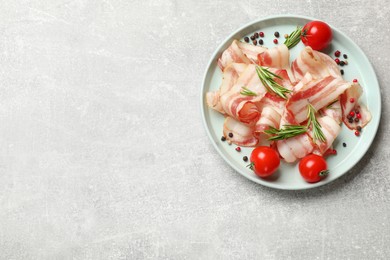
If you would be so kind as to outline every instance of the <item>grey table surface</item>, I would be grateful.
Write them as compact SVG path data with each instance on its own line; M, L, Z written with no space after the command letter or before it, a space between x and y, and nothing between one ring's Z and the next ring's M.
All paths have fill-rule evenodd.
M172 1L58 0L10 1L0 3L0 259L390 259L390 182L388 162L390 157L389 120L390 7L382 1L288 1L275 0L253 1ZM270 189L249 181L230 168L217 153L208 138L201 119L199 97L202 78L210 56L227 35L244 24L269 15L286 13L313 16L327 21L351 37L364 51L375 68L381 87L383 107L380 127L373 145L356 167L335 182L314 190L289 192Z

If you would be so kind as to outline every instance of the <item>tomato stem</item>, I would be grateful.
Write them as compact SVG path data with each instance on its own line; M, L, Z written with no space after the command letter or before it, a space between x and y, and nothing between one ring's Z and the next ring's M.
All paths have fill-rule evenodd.
M247 167L252 170L254 169L254 163L252 162L245 167Z
M320 172L319 175L319 176L324 177L328 175L329 174L329 170L324 170Z

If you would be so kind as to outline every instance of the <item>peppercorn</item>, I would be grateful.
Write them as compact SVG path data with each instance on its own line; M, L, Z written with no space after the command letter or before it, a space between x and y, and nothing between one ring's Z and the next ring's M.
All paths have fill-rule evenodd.
M261 45L265 44L264 43L262 39L259 39L259 44Z
M356 83L359 81L357 79L353 79L353 82Z
M287 38L290 36L288 34L284 34L284 38L288 39Z
M356 118L361 119L361 115L362 114L358 113L356 114Z
M356 116L355 115L355 112L354 111L350 111L349 115L352 117Z
M253 45L257 45L257 40L254 40L252 41Z
M355 101L355 99L354 98L350 98L350 103L354 103Z
M240 147L236 147L235 149L238 153L239 151L240 153L241 149Z
M348 120L349 123L353 123L353 118L351 118L349 119Z
M255 33L254 34L255 38L259 38L259 34L257 32Z
M358 130L359 132L363 129L362 128L361 126L357 126L356 130L357 128L357 132Z
M339 57L341 53L338 49L334 54L336 57Z
M222 136L221 139L221 141L226 141L226 137L224 136Z
M246 37L244 38L245 42L249 43L249 37Z
M278 31L277 30L274 34L275 37L279 38L280 35Z
M355 135L358 136L360 135L360 132L359 131L355 131Z
M345 143L343 143L343 147L346 147L348 145Z
M344 61L340 61L339 65L342 66L346 65L345 64L345 62Z
M259 36L262 37L264 37L264 32L259 32Z
M278 41L279 40L275 39L272 41L276 44L278 44Z
M336 57L335 62L338 64L340 64L340 60L337 58Z
M253 35L251 36L250 37L250 38L252 41L255 40L255 36Z
M344 75L344 70L341 69L340 71L341 75Z
M347 115L347 119L349 120L353 118L351 115Z
M229 133L228 135L231 139L233 137L233 133Z
M357 116L354 120L355 122L359 122L359 118Z
M243 159L243 161L247 162L248 161L248 157L246 156L244 156Z
M343 56L346 60L348 58L347 54L343 54Z

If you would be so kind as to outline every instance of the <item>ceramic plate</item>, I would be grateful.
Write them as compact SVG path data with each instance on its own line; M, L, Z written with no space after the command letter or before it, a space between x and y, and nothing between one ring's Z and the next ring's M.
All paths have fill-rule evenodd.
M379 125L381 110L381 101L379 85L374 71L368 59L359 47L347 36L332 26L333 40L331 46L324 52L333 57L336 49L348 55L348 65L344 66L344 79L351 81L355 78L359 81L363 88L364 93L360 101L367 106L372 115L372 120L363 130L360 137L356 137L353 131L342 125L342 130L333 145L338 152L336 156L328 156L327 161L330 172L329 176L320 182L313 184L306 183L300 176L297 163L291 164L282 162L278 172L269 179L263 179L258 177L246 167L247 163L242 160L245 155L249 157L253 148L242 148L241 152L234 151L236 146L221 141L224 116L217 112L207 107L205 96L208 91L218 90L222 80L222 74L217 64L217 60L221 54L231 43L234 38L242 40L246 36L250 36L255 32L264 31L264 47L275 47L273 32L278 31L281 35L279 39L280 45L284 40L283 35L291 33L298 25L302 26L312 20L318 20L310 17L288 15L270 17L247 24L230 35L217 49L212 56L206 70L201 91L201 110L205 127L213 145L226 162L240 174L257 183L273 188L289 190L297 190L313 188L326 184L333 181L347 172L362 158L369 148L375 136ZM304 45L300 43L290 50L290 61L294 60L298 53L303 49ZM347 146L343 147L344 142Z

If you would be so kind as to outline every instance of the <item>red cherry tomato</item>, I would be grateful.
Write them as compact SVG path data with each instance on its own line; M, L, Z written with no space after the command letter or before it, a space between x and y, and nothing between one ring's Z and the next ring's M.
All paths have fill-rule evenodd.
M314 50L321 50L325 48L329 45L332 40L333 34L331 29L329 25L321 21L313 21L308 23L304 26L302 30L301 39L304 44L304 45L309 46Z
M273 174L278 168L280 164L280 158L278 153L273 149L269 147L265 146L259 146L254 149L251 154L250 158L251 166L251 170L252 168L257 176L262 177L267 177Z
M299 166L299 170L301 175L307 182L312 183L318 182L328 175L329 171L327 169L327 164L325 160L322 156L312 154L305 157L300 161Z

